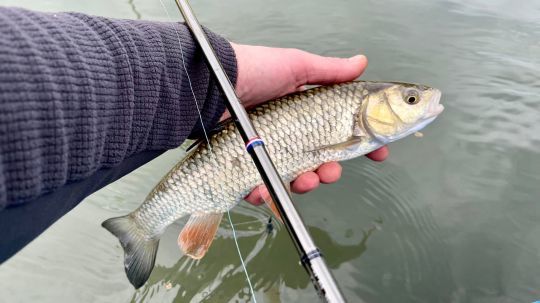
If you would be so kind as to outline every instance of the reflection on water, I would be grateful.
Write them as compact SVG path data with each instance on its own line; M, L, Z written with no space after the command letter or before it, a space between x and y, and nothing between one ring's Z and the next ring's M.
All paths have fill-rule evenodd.
M531 302L540 299L540 238L540 186L540 119L540 2L531 0L518 3L508 0L481 1L443 0L326 1L242 0L218 1L201 0L191 3L204 24L237 42L301 48L325 55L346 56L362 51L371 59L365 78L375 80L397 80L429 84L442 90L446 112L427 129L423 139L408 138L391 146L392 156L381 165L362 159L345 162L342 182L303 196L294 197L300 210L349 302ZM170 228L161 241L155 270L146 286L136 292L127 281L122 266L123 253L116 240L99 226L104 219L126 213L138 206L152 187L183 154L180 150L169 153L90 197L17 256L0 267L0 302L248 302L250 296L227 221L223 222L213 245L204 260L194 261L182 256L176 244L176 239L185 219ZM277 223L269 233L267 223L270 213L265 209L243 205L234 209L232 216L239 233L240 246L260 302L316 302L317 298L284 230ZM47 10L74 10L114 17L167 20L158 0L33 1L27 0L0 0L0 4ZM172 16L178 16L173 0L164 2Z
M429 208L416 206L422 197L416 190L419 186L414 176L390 162L382 165L365 161L351 162L344 177L343 188L358 188L349 194L357 195L357 200L346 204L355 207L343 213L352 213L346 222L354 222L353 216L360 222L374 222L377 230L369 244L369 254L353 262L357 267L353 276L355 280L363 282L363 287L370 290L363 295L349 296L351 298L359 297L369 302L408 300L412 302L447 302L451 298L454 285L448 260L447 246L441 238L442 233ZM352 287L358 288L355 282Z
M245 285L245 276L242 268L238 265L236 250L231 247L232 241L230 237L218 236L213 245L222 249L211 248L203 261L195 261L187 257L183 257L171 267L160 266L156 267L148 284L139 292L134 295L132 302L149 302L153 295L161 290L175 292L175 302L193 301L228 302L236 298L247 300L250 296L247 286L239 289L238 285ZM309 284L309 279L299 264L296 252L290 248L290 240L286 232L279 232L275 230L269 234L265 229L265 224L260 224L260 231L252 235L241 237L241 242L244 252L248 256L246 261L251 272L250 277L258 296L280 298L280 288L285 287L292 289L305 289ZM366 243L369 237L375 229L365 230L363 239L356 245L340 245L332 240L327 233L317 227L311 227L310 231L321 247L332 247L340 252L339 257L335 259L328 265L332 268L337 268L341 263L349 261L361 255L366 249ZM297 267L296 270L282 271L277 269Z
M440 298L441 302L451 297L452 281L444 243L437 238L440 233L430 211L414 209L414 181L400 169L392 166L383 168L364 159L350 163L351 172L335 191L340 191L344 188L362 188L354 202L357 209L347 210L348 203L333 215L343 215L342 221L328 222L326 218L318 216L324 223L309 227L311 233L326 256L330 267L340 272L351 281L363 281L363 286L355 282L346 288L348 298L357 302L364 300L368 303L392 290L394 294L390 298L418 298L420 293L431 298ZM223 223L212 246L203 260L197 261L182 257L168 265L157 265L147 284L132 296L132 302L162 302L164 296L176 302L212 302L247 301L250 296L232 239L229 224ZM314 294L308 277L298 262L298 258L287 234L279 224L274 223L272 230L267 227L270 214L267 210L242 205L235 208L233 217L243 253L257 297L272 302L286 301L292 291L299 292L294 296L303 301L312 298ZM168 237L160 241L165 250L176 250L174 236L178 234L180 225L167 232ZM317 204L317 213L325 213L331 209L331 205L319 205L326 200L325 194L320 197L309 197L305 203ZM376 238L374 245L388 248L376 251L377 259L367 256L367 261L362 258L371 242L370 238ZM358 294L358 286L371 291L365 294ZM348 284L346 280L342 281L337 275L342 287ZM323 226L338 232L328 232ZM357 193L351 190L352 197ZM351 215L357 218L344 218ZM426 280L431 284L427 288ZM376 260L382 256L384 260ZM351 222L358 222L357 226Z

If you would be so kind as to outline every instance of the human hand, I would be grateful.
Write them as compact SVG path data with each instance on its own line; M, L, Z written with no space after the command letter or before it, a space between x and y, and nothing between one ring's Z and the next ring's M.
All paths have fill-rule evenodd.
M236 89L239 98L245 107L249 108L266 101L283 96L287 94L302 90L304 85L327 85L354 80L362 74L367 65L367 58L361 55L350 58L333 58L320 56L296 49L273 48L258 46L242 45L231 43L236 54L238 70ZM340 178L342 169L338 162L330 162L321 165L316 171L304 173L291 183L291 190L296 193L305 193L315 189L322 183L334 183ZM256 206L262 204L269 194L264 185L259 188L254 189L245 199ZM375 161L383 161L388 155L388 150L385 146L367 155L367 157ZM227 118L229 113L225 113L223 118Z

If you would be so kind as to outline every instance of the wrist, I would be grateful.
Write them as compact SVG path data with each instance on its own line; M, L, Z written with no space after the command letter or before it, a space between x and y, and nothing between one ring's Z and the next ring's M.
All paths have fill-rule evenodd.
M237 96L242 103L244 101L246 94L246 86L244 85L246 81L245 77L246 73L245 69L248 68L247 67L244 61L245 59L245 46L243 45L230 42L230 44L235 54L237 66L237 77L235 85L235 89Z

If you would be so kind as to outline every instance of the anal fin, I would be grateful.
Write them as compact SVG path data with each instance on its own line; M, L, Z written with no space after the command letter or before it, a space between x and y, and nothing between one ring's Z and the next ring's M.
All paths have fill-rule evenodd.
M209 248L215 236L223 215L222 213L211 213L207 214L192 214L178 237L178 244L184 253L194 259L201 259L205 254Z

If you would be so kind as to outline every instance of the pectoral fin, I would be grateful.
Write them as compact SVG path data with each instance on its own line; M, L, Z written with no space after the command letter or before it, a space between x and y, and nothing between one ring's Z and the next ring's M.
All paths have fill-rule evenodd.
M272 212L275 217L282 223L283 223L283 221L280 214L278 210L275 202L272 198L267 190L266 189L264 193L259 186L260 195L263 200ZM285 186L290 196L291 193L290 184L286 182Z
M178 238L178 245L184 253L194 259L200 259L204 256L211 244L214 238L222 218L223 213L213 213L209 214L192 214L189 220L182 230Z
M362 141L364 137L362 136L353 136L351 137L345 141L334 144L328 145L323 146L316 149L310 151L316 151L323 150L327 149L342 150L355 146L361 142L363 142Z

